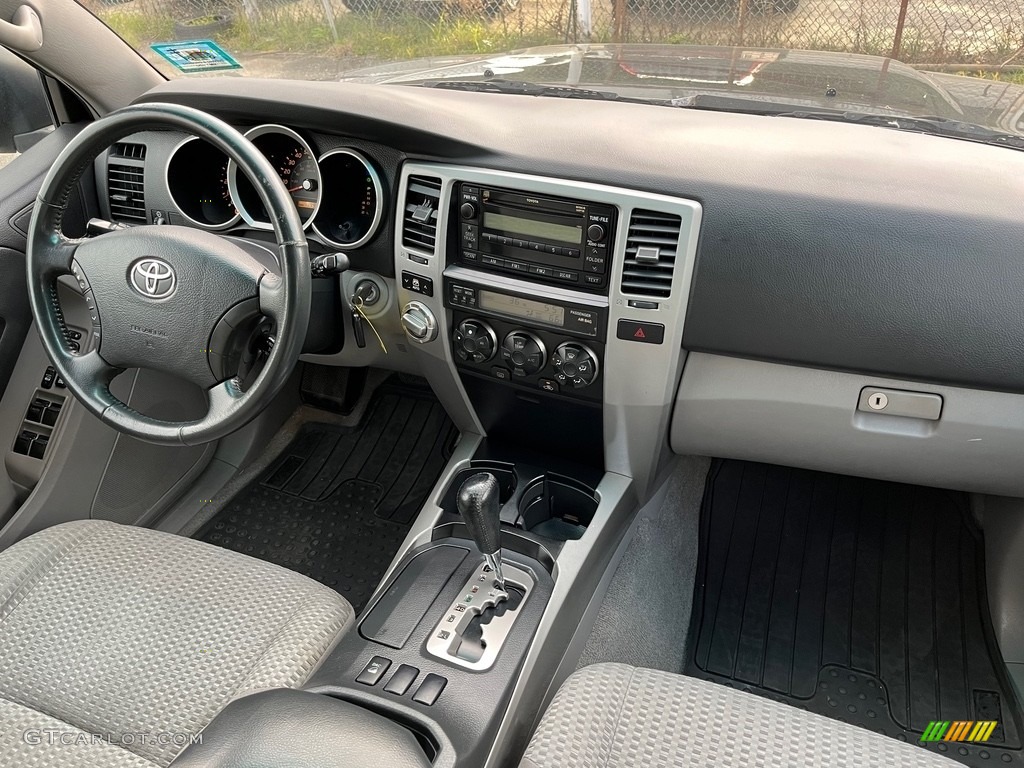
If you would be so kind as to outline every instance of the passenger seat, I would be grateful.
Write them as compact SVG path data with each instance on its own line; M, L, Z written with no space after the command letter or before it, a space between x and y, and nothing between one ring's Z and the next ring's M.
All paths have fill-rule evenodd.
M654 766L677 768L819 767L838 768L963 768L960 764L919 747L758 696L686 676L606 662L577 671L562 685L527 749L520 768L636 768Z

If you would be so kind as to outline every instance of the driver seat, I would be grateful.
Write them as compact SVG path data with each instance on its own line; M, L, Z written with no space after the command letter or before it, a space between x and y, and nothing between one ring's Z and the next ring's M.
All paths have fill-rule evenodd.
M231 701L260 689L302 686L354 619L353 607L335 591L284 568L198 541L146 529L93 520L62 524L32 535L0 553L0 765L145 767L166 766Z

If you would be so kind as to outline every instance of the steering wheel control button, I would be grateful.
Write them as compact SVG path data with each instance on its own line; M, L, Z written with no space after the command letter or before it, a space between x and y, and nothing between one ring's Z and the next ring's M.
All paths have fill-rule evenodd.
M432 706L438 699L447 684L447 679L435 674L428 674L412 697L413 701L428 706Z
M391 660L380 656L373 656L356 678L356 682L370 686L375 686L387 671L391 665Z
M524 377L537 374L543 369L546 363L546 351L543 341L533 334L526 331L514 331L506 336L502 346L502 359L512 367L512 375L519 377Z
M617 323L616 335L618 339L650 344L662 344L664 340L665 325L661 324L621 319Z
M426 296L431 297L434 295L433 290L433 283L432 279L424 277L411 273L403 271L401 276L402 282L402 287L410 291Z
M865 387L861 391L858 402L858 411L865 413L933 421L940 420L943 404L942 396L932 393Z
M419 673L419 669L405 664L401 664L384 688L385 692L400 696L404 695L412 685Z
M173 294L177 284L177 276L172 266L162 259L155 257L145 257L134 262L129 268L129 283L139 295L151 300L162 300Z
M91 290L91 287L85 274L76 260L72 260L71 265L71 272L77 283L80 291L83 295Z

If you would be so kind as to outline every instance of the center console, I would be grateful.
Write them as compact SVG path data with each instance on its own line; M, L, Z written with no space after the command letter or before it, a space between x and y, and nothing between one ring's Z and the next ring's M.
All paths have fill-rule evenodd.
M667 423L683 363L682 330L699 229L700 206L693 202L608 186L442 164L406 163L398 189L395 256L396 293L405 335L399 350L410 354L462 434L455 452L373 600L305 687L321 697L325 723L344 716L340 701L386 719L366 727L382 733L395 724L418 745L403 755L435 766L514 767L550 695L576 665L633 519L668 457Z

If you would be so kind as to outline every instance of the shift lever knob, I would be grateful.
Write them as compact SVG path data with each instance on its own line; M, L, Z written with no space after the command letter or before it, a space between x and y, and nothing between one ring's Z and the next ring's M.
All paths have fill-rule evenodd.
M464 481L459 490L457 498L457 507L469 532L477 546L493 570L499 587L504 589L504 580L501 568L500 502L498 481L492 473L482 472L473 475Z

